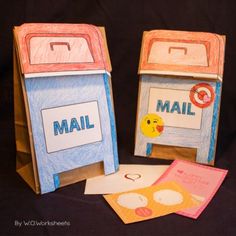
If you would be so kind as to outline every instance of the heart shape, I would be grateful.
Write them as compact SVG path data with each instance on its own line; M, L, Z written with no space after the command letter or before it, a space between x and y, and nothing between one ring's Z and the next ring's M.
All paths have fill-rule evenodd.
M178 173L182 174L183 172L183 170L177 170Z
M203 99L204 103L206 103L210 102L211 98L207 95L204 95Z
M129 174L125 174L124 177L127 179L134 181L142 177L141 176L141 175L137 173L127 173Z

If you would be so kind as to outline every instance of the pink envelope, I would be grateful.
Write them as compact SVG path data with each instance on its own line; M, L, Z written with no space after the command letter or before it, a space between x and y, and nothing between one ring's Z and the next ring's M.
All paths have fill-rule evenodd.
M223 181L228 171L221 169L203 165L181 160L175 160L166 171L153 185L160 184L158 183L169 181L175 181L180 184L189 191L192 195L193 199L201 203L196 207L191 208L183 210L178 212L178 214L186 216L192 218L197 219L198 217L206 207L213 197L219 188Z

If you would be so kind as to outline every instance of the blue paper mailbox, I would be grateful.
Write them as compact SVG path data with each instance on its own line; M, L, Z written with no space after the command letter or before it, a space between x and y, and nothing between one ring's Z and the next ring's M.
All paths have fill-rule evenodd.
M115 172L118 168L117 142L110 73L111 69L104 29L84 24L25 24L14 29L15 43L15 71L14 75L15 87L14 95L15 101L15 122L17 154L17 171L37 193L45 193L53 191L59 187L102 173L109 174Z
M140 60L139 71L140 77L136 128L135 151L135 155L153 158L172 159L185 159L191 161L212 165L214 164L219 114L224 62L225 40L225 36L219 35L212 33L175 31L163 30L152 30L154 31L144 32Z

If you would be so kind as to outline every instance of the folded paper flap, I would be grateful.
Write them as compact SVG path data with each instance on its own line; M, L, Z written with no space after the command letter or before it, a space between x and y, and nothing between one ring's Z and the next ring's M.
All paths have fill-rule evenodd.
M139 74L148 74L179 75L223 80L222 79L224 59L225 41L225 37L217 34L201 32L172 31L164 30L153 30L155 31L144 32L139 67Z
M31 162L18 169L17 170L17 171L19 174L33 190L38 194L40 193L40 187L35 183L35 179L33 169L32 163Z
M107 51L106 46L105 34L101 32L100 28L92 25L82 24L42 24L38 23L36 24L24 24L21 26L15 28L15 35L19 52L22 70L23 74L51 72L76 71L104 70L110 72L111 68Z

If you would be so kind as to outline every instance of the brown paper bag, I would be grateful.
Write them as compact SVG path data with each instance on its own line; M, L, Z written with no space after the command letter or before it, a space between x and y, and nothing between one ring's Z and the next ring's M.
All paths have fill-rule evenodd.
M41 193L40 184L38 173L37 162L33 138L32 130L32 126L30 117L29 106L27 98L27 94L25 86L24 67L22 64L22 61L19 54L19 39L17 36L20 27L15 27L13 32L14 34L14 100L14 112L15 128L16 150L16 170L18 173L25 181L37 194ZM63 172L58 174L60 181L60 187L80 181L85 179L91 177L99 175L104 174L104 165L102 161L96 163L77 168ZM105 56L107 60L108 66L111 69L110 61L107 47L104 28L99 27L103 37L105 48ZM39 26L39 33L41 29L41 24L35 26ZM60 24L56 24L59 25L60 28ZM112 90L111 95L112 97Z

